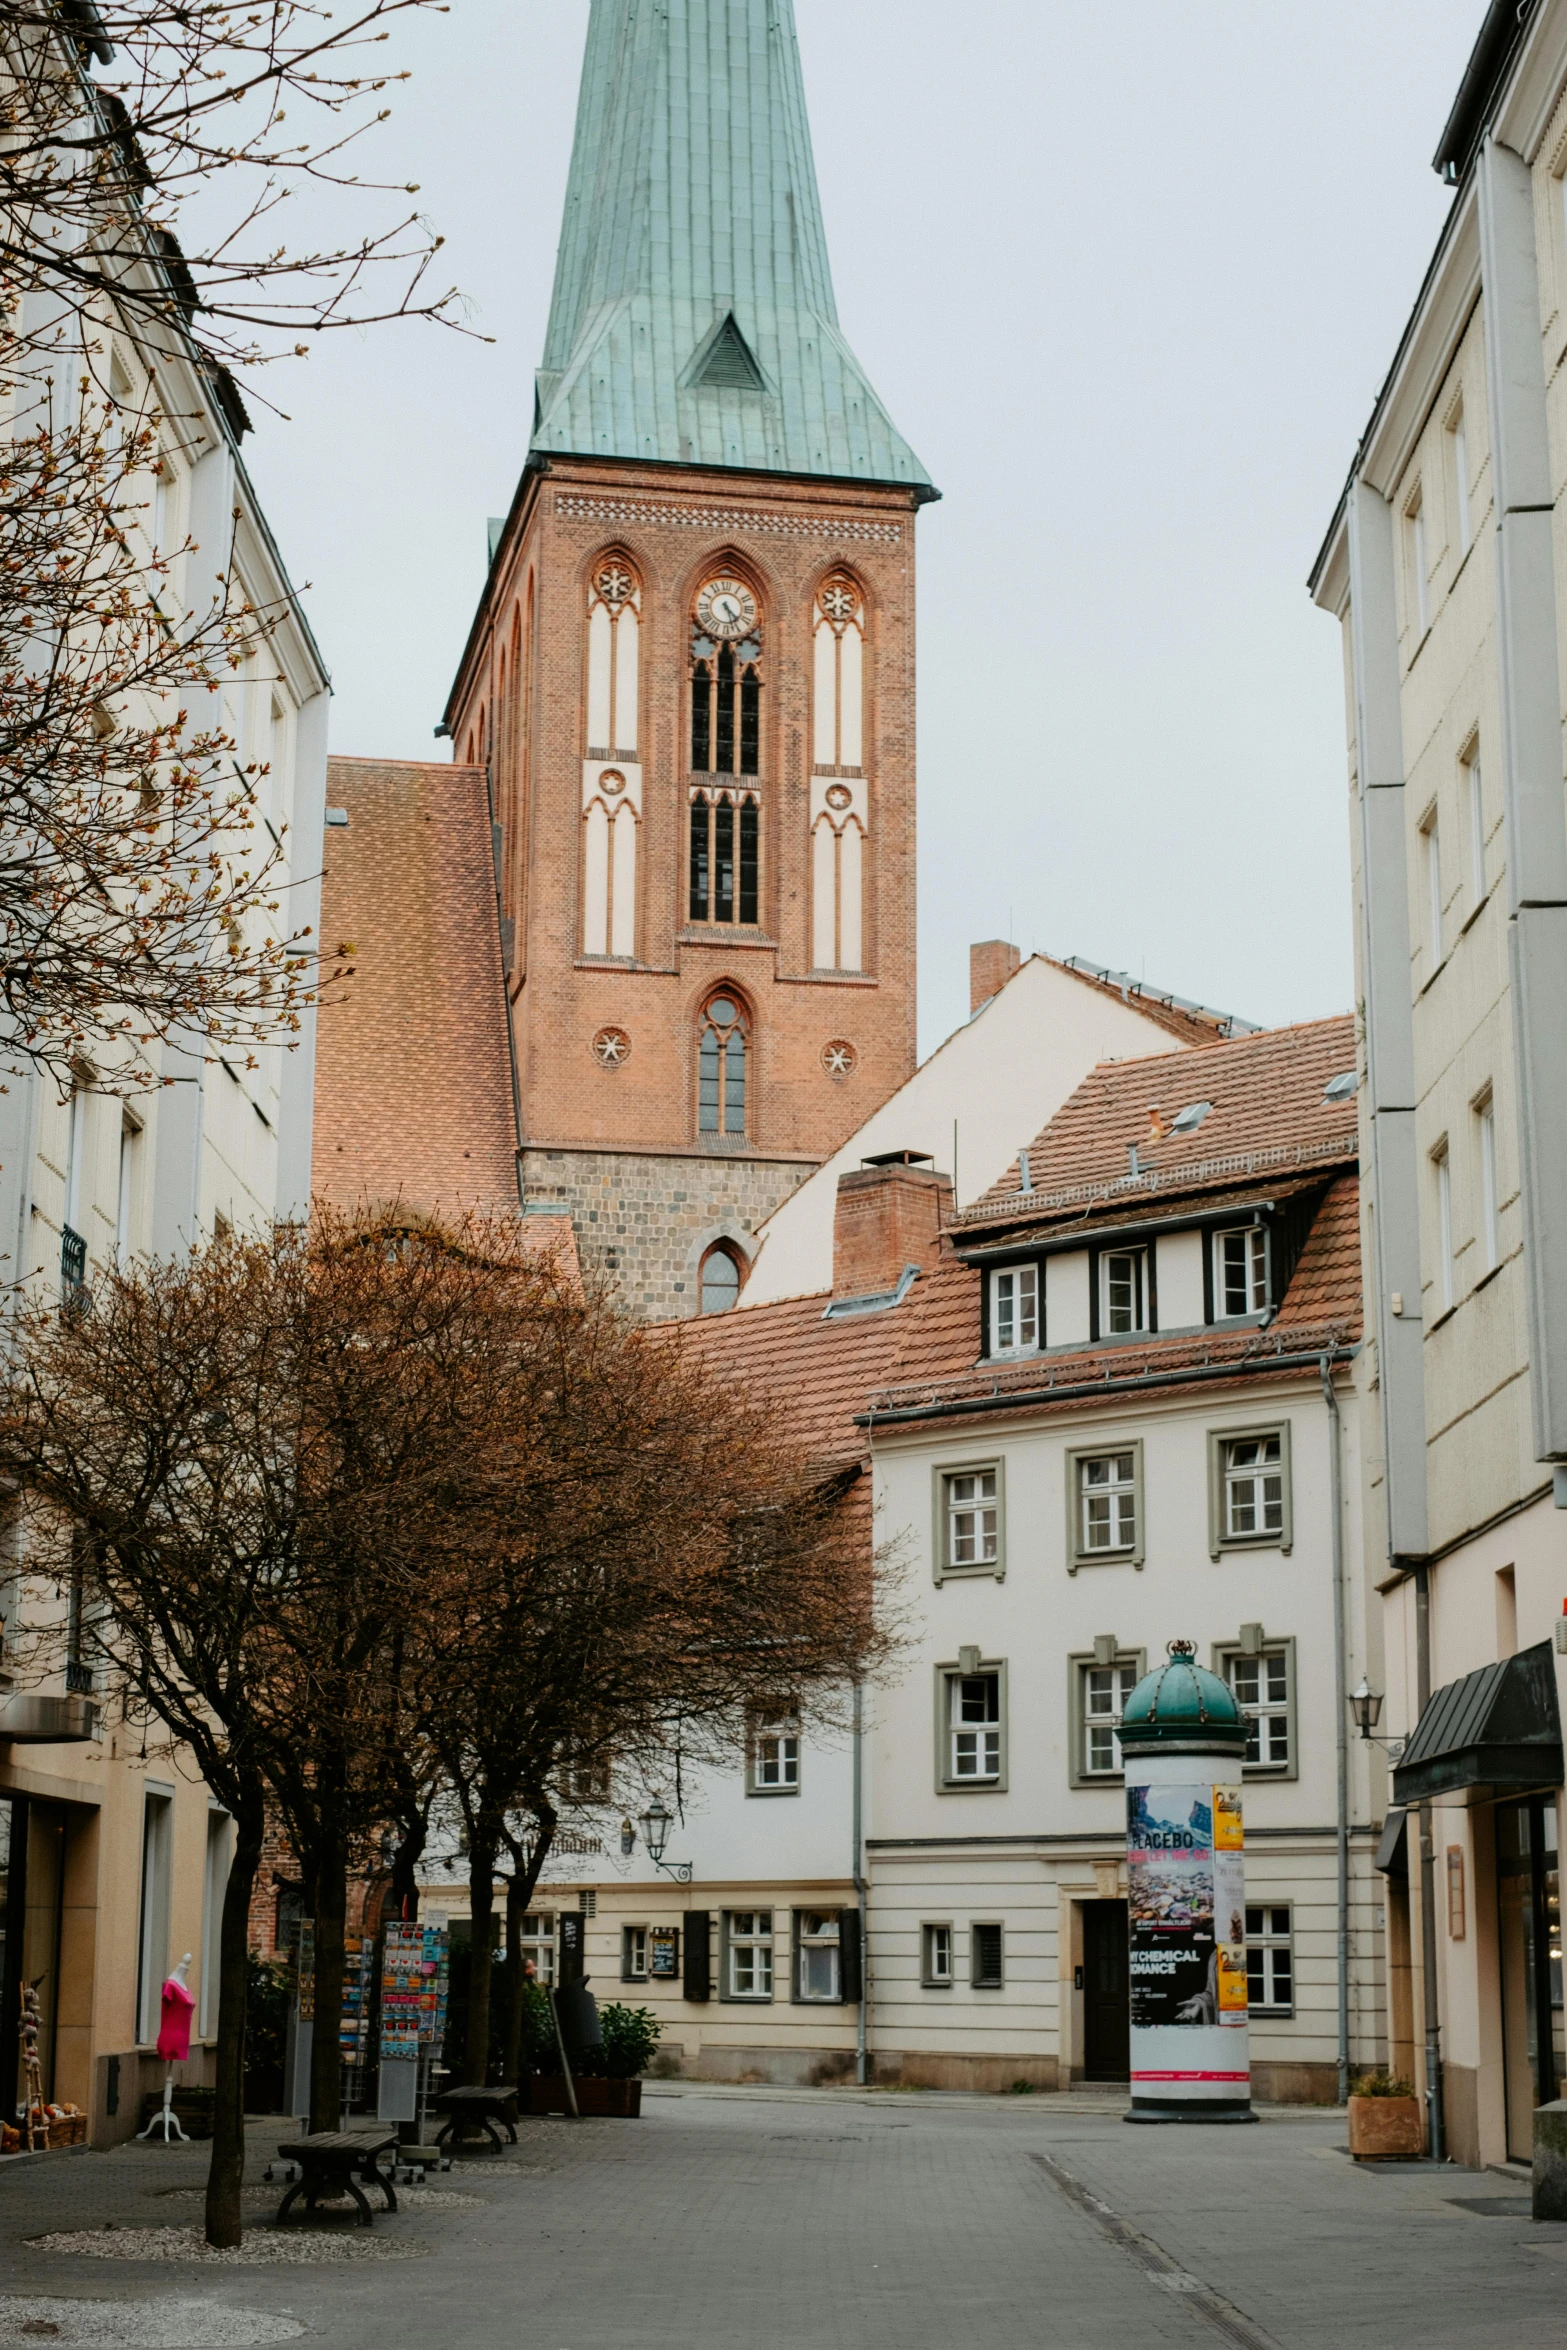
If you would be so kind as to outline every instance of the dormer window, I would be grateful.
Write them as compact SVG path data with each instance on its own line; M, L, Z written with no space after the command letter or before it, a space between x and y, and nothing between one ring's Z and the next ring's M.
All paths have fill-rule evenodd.
M1259 1224L1214 1235L1215 1320L1235 1319L1266 1311L1268 1303L1268 1242L1266 1228Z
M1142 1248L1104 1252L1100 1261L1102 1331L1111 1336L1140 1334L1149 1328L1148 1251Z
M991 1277L991 1351L996 1354L1032 1351L1039 1345L1038 1267L1032 1264L996 1272Z

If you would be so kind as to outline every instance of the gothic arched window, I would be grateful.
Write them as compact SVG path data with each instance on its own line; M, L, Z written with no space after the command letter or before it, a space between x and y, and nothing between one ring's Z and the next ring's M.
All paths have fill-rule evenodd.
M700 1277L700 1310L703 1315L725 1312L737 1303L743 1276L736 1254L725 1243L717 1243L708 1250L702 1259Z
M746 1132L748 1026L741 1006L734 996L721 992L709 1000L703 1012L699 1040L698 1069L698 1123L699 1133L743 1138Z
M636 869L642 781L637 749L641 586L627 558L613 551L594 564L588 587L586 709L582 803L584 824L583 949L586 954L633 958L636 950Z
M857 583L847 573L833 573L818 588L813 623L813 772L811 790L812 872L812 959L814 968L858 971L863 968L863 863L868 824L868 787L863 766L863 693L865 602Z
M760 794L753 781L760 775L762 662L762 625L756 597L743 581L723 573L706 580L696 598L691 637L691 724L688 918L693 922L755 925L760 919Z

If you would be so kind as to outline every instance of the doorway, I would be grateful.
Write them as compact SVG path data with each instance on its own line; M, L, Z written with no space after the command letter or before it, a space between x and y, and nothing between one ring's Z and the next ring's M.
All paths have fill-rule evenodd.
M1563 2077L1563 1983L1555 1795L1541 1793L1495 1808L1507 2148L1510 2159L1533 2160L1533 2109L1558 2098Z
M1127 1904L1123 1901L1096 1900L1082 1904L1084 2079L1103 2081L1129 2080L1129 1997Z

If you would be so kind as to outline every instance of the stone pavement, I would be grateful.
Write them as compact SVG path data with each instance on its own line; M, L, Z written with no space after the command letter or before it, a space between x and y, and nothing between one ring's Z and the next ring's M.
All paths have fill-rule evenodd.
M0 2342L41 2337L6 2321L8 2296L143 2304L146 2341L206 2339L200 2332L157 2333L169 2298L292 2321L334 2350L513 2344L539 2350L725 2350L774 2334L795 2350L943 2350L967 2340L990 2350L1221 2350L1502 2350L1559 2350L1567 2331L1567 2227L1534 2226L1517 2179L1420 2165L1362 2170L1347 2160L1340 2115L1278 2112L1251 2129L1130 2129L1103 2097L987 2098L650 2084L641 2122L527 2120L503 2157L470 2156L434 2184L471 2201L420 2200L375 2227L408 2256L328 2265L193 2266L55 2255L28 2243L48 2231L196 2224L205 2151L140 2147L0 2168ZM251 2133L255 2178L282 2131L274 2122ZM275 2205L257 2198L256 2251Z

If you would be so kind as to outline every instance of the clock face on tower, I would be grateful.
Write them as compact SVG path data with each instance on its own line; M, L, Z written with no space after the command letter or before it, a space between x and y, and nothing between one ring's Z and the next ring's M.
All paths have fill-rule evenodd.
M737 640L750 634L756 626L757 606L751 591L740 581L726 576L707 581L699 593L696 609L699 622L708 635L721 640Z

